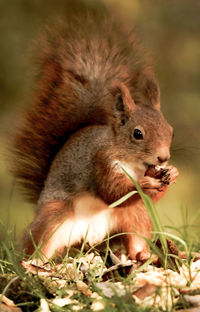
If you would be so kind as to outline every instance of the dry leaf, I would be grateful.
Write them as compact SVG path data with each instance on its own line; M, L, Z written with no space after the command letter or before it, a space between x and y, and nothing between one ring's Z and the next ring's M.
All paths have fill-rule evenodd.
M38 276L42 276L46 277L51 276L55 274L55 269L54 271L48 263L48 266L44 265L37 265L35 264L31 261L22 261L21 264L26 271L31 273L35 275L36 274L40 275Z
M89 289L87 284L82 281L77 281L76 284L79 291L80 291L87 296L91 296L92 294L91 290Z
M91 296L91 298L98 299L102 299L102 295L101 297L97 292L93 292Z
M196 307L198 307L196 306L200 307L200 295L192 295L194 296L190 295L192 296L186 295L184 295L184 299L192 305Z
M13 301L8 298L4 295L0 294L0 302L2 302L7 305L10 306L14 307L15 305Z
M91 306L91 310L93 311L97 311L104 310L105 306L103 302L101 301L96 300L92 302Z
M21 308L14 306L10 306L3 303L1 304L0 305L0 312L22 312Z
M155 292L153 295L145 297L140 299L140 298L134 295L132 295L132 297L138 305L140 305L145 308L145 307L149 306L156 307L162 307L162 308L164 311L171 308L178 300L177 294L178 296L178 292L175 288L171 289L170 287L162 287L159 289L159 293Z
M79 302L76 300L71 299L68 297L64 297L66 298L56 298L51 300L53 304L58 305L56 306L62 307L66 305L72 304L76 304Z
M124 296L126 292L125 293L125 289L124 285L120 282L112 283L114 282L101 282L96 284L97 287L100 288L105 296L110 298L116 294L119 296Z
M78 311L83 309L84 307L84 305L73 305L72 308L73 311Z
M157 287L155 285L147 284L143 286L136 290L133 294L135 296L141 300L149 296L152 296L155 292L157 289Z
M44 298L40 299L40 311L43 312L50 312L49 306L47 301L45 300L47 299L42 299Z

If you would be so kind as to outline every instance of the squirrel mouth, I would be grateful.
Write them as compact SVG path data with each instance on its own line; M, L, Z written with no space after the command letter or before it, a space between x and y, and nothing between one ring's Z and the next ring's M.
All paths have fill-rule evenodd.
M153 177L156 178L160 178L169 170L167 169L166 168L167 163L165 163L161 166L162 165L157 165L149 164L145 163L146 167L146 170L144 175L147 176Z
M157 166L151 163L143 162L145 163L143 163L146 169L147 169L152 166Z
M147 170L149 167L153 167L157 170L164 169L166 167L167 163L168 162L166 162L161 165L155 164L144 162L144 166L145 166Z

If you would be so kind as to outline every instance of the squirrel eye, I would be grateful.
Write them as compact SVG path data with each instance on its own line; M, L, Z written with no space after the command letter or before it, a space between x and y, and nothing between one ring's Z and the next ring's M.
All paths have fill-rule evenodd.
M133 134L133 135L136 140L143 140L144 136L143 138L143 134L141 130L137 128L135 128Z

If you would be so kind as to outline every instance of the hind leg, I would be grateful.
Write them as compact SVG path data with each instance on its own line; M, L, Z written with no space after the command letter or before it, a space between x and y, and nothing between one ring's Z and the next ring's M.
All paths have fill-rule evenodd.
M149 239L151 238L152 224L147 212L141 200L140 199L136 201L133 200L132 203L127 206L116 208L114 214L117 219L118 228L120 233L129 233L122 236L128 255L131 259L135 260L139 260L149 258L150 256L149 248L147 243L143 237Z
M38 256L40 254L44 261L45 262L49 260L57 249L60 249L67 245L66 238L61 232L63 223L64 224L67 219L69 223L73 218L73 212L66 208L66 203L59 201L53 201L43 206L37 214L36 217L25 232L23 240L25 253L31 256L35 251Z

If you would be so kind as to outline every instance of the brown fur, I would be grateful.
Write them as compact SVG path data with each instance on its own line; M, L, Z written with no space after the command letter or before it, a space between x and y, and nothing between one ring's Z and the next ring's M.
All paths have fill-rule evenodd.
M123 167L130 172L149 196L156 202L164 194L167 188L163 181L152 177L144 176L148 166L165 163L170 157L169 151L172 138L172 129L160 111L160 94L159 87L150 66L137 42L134 35L123 33L118 25L106 19L100 23L89 18L86 24L84 19L80 19L78 24L72 21L58 28L57 32L48 31L46 37L41 40L40 75L34 101L30 109L25 113L23 122L14 136L14 144L12 151L14 160L13 173L23 187L30 201L38 202L36 215L24 237L25 250L29 254L33 253L34 247L28 232L31 231L35 244L40 246L46 260L52 257L56 250L80 242L88 232L88 242L92 244L101 242L108 233L109 218L111 225L111 233L127 232L124 241L129 255L133 260L140 254L140 259L145 258L148 253L147 243L139 235L150 238L152 225L141 199L136 195L117 208L109 210L108 205L134 189L134 185L122 170ZM177 171L174 167L169 170L169 183L173 183L178 175ZM140 129L143 136L142 140L135 138L134 131ZM72 241L68 242L72 233Z
M66 203L57 201L53 201L45 205L41 208L39 213L37 213L36 217L26 230L24 234L24 247L25 253L31 255L35 250L35 245L40 247L43 254L45 254L49 246L51 236L55 230L55 225L59 226L63 222L65 218L72 218L74 210L70 209L70 204L66 205ZM30 234L31 233L33 237L34 243L32 242Z
M13 159L12 173L23 188L23 192L29 200L36 203L39 195L44 186L44 182L47 176L50 165L56 154L72 133L84 126L91 124L106 124L113 113L112 103L113 99L109 93L110 88L113 88L113 80L121 80L129 87L136 104L152 105L151 101L159 101L159 88L155 79L149 63L145 58L144 53L138 43L134 34L123 33L118 25L105 18L100 23L88 17L86 24L84 18L79 17L79 22L73 20L64 25L59 25L57 31L50 29L40 39L38 43L38 56L40 65L38 82L31 106L24 114L24 119L14 135L14 143L11 148ZM145 90L149 88L149 80L156 91L151 94Z

